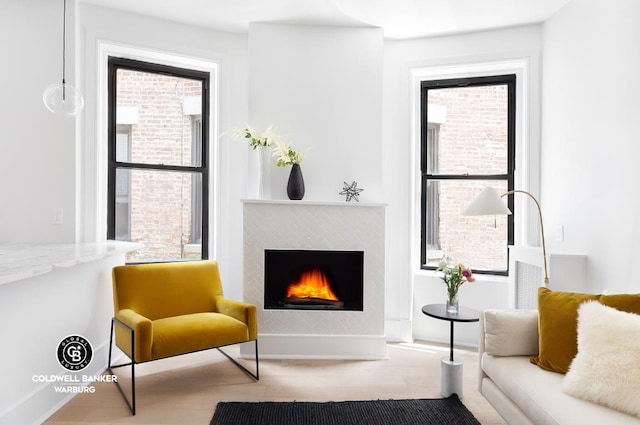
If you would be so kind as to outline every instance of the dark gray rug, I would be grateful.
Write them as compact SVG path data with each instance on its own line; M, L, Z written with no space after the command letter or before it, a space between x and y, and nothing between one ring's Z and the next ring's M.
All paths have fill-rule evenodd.
M370 425L443 425L449 424L462 425L481 425L455 394L445 399L419 399L333 402L219 402L209 425L328 425L332 424L349 425L363 424Z

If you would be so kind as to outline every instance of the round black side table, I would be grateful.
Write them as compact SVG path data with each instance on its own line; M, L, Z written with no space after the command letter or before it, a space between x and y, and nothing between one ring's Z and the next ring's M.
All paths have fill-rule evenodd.
M471 308L460 306L458 312L454 314L446 312L446 304L430 304L422 307L422 312L426 315L441 320L445 320L450 322L450 356L441 358L441 393L443 397L448 397L455 392L462 399L463 379L463 363L461 359L454 359L454 322L478 322L480 317L479 311Z

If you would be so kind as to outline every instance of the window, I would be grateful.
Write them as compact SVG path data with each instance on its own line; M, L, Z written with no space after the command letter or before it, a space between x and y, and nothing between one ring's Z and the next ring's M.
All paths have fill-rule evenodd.
M115 231L115 240L131 241L130 222L131 211L130 208L131 203L129 174L125 173L116 174L115 189L115 217L117 217ZM129 162L131 155L130 147L131 129L131 125L118 125L116 128L116 162Z
M208 258L208 145L209 73L126 59L109 57L108 120L109 124L107 237L111 239L141 242L145 247L132 253L126 260L133 262Z
M428 180L426 183L427 198L429 202L426 206L426 217L428 217L425 235L426 239L425 244L427 248L432 254L440 251L439 238L439 182L436 180ZM437 125L432 123L427 123L427 150L431 153L428 157L429 164L427 164L427 169L437 171L438 146L439 140L439 129ZM438 253L437 257L442 257Z
M434 269L444 256L466 263L477 272L508 274L508 246L514 242L513 215L506 217L468 217L462 215L464 208L485 186L492 186L501 193L514 189L515 155L515 75L494 76L428 81L421 82L421 268ZM513 197L508 197L509 208L513 211Z

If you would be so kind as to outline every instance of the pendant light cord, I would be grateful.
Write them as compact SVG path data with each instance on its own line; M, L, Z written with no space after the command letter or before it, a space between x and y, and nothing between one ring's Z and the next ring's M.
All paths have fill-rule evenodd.
M77 116L82 110L84 106L84 98L81 91L69 83L67 87L66 76L66 55L67 51L66 47L67 31L66 25L67 5L67 0L51 0L56 2L63 1L62 15L62 61L62 82L54 83L46 87L43 93L42 97L45 107L54 114L63 114L69 117ZM78 12L72 6L71 12ZM75 33L72 31L72 40Z
M63 45L62 69L62 95L63 101L66 100L66 89L65 85L66 85L65 79L66 71L66 0L63 0Z

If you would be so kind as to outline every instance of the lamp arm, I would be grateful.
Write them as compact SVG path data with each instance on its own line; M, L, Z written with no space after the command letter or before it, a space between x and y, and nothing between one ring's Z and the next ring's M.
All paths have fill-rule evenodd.
M530 193L526 191L522 190L513 190L505 193L500 196L502 197L516 193L522 193L528 195L532 199L536 206L539 215L539 219L541 234L541 239L543 254L544 276L544 282L545 286L548 286L549 282L547 266L547 262L546 249L544 229L543 220L541 209L538 200Z

